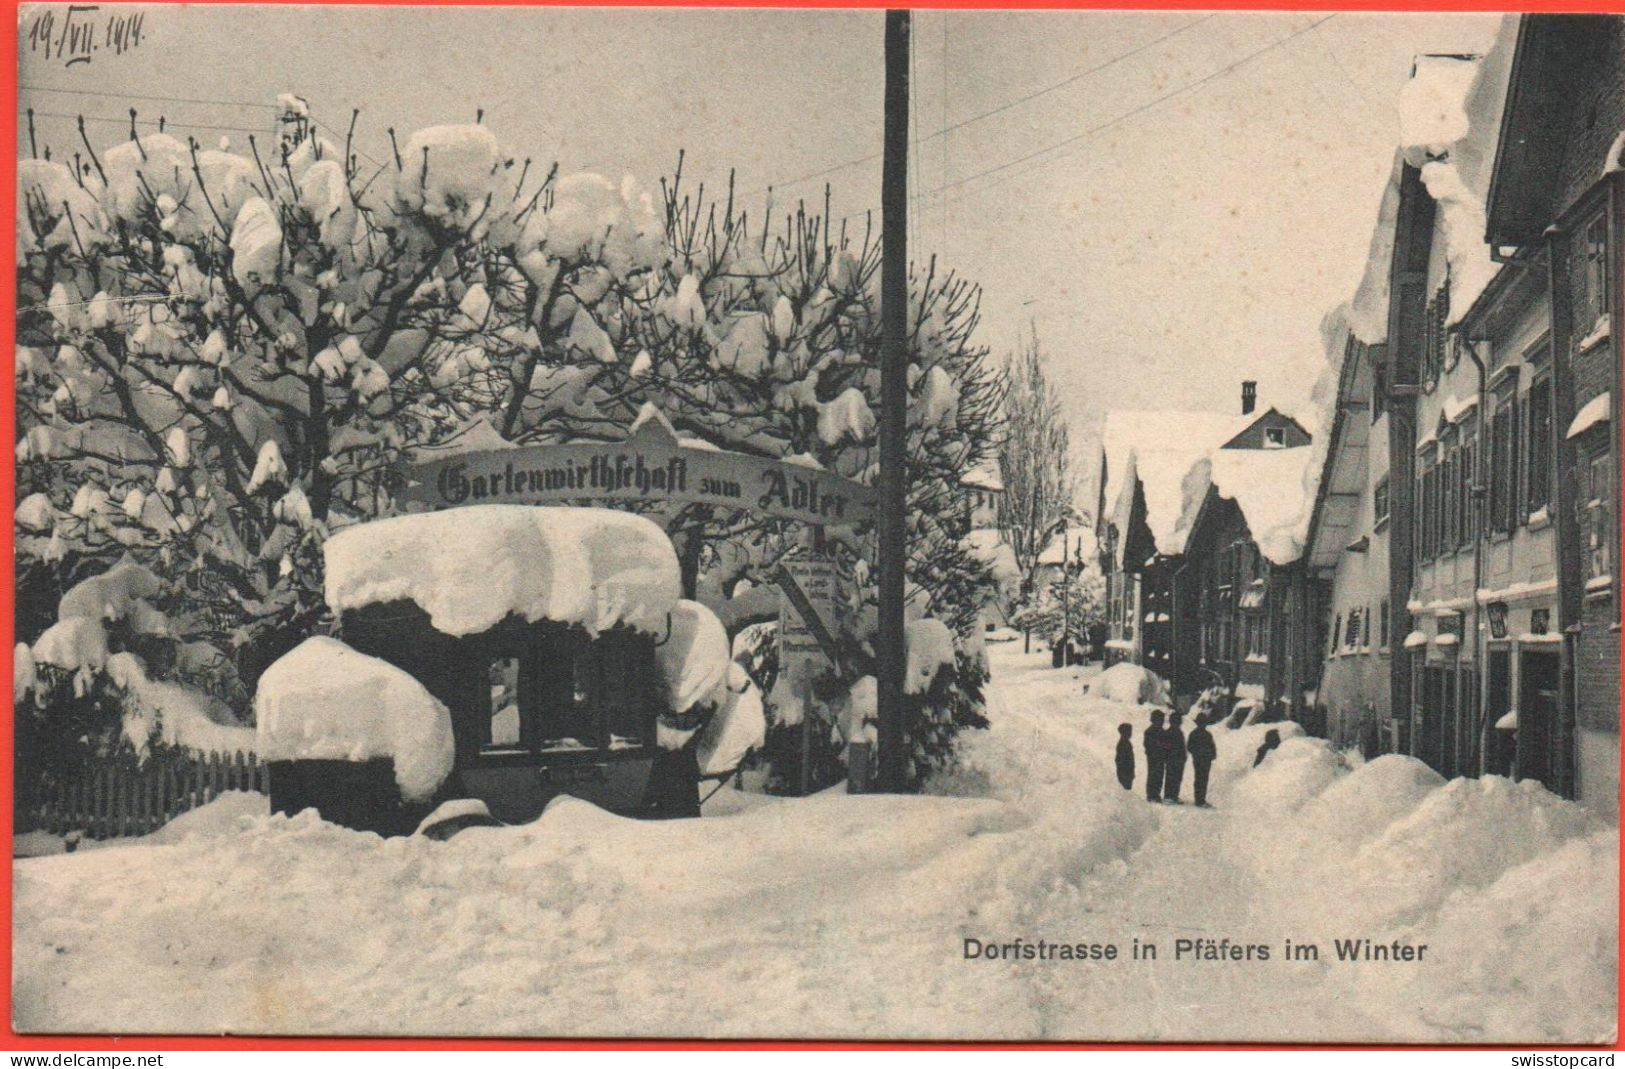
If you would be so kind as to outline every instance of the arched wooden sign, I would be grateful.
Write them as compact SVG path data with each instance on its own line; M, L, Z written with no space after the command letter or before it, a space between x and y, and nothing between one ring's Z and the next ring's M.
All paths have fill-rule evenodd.
M668 501L714 505L818 525L833 526L872 521L876 494L871 487L811 466L728 452L681 442L665 419L647 410L626 440L477 449L424 460L406 467L405 500L438 509L474 504L559 504L588 500L658 504Z

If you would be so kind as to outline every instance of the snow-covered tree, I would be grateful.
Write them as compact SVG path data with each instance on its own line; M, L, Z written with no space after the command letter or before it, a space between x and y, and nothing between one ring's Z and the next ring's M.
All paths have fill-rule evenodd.
M1009 389L1005 404L1006 421L998 452L1005 491L1000 497L998 524L1022 572L1024 589L1030 590L1042 555L1059 525L1068 519L1074 507L1078 480L1070 465L1068 424L1058 394L1046 376L1043 350L1035 329L1008 363Z
M1036 593L1011 620L1013 626L1057 644L1066 639L1078 644L1087 642L1088 628L1105 623L1105 582L1097 560L1092 557L1084 561L1068 561L1062 572Z
M190 610L174 621L186 636L218 645L251 683L259 668L315 627L322 610L319 544L331 528L390 509L393 468L408 447L446 438L484 412L520 419L544 354L582 346L602 357L602 336L591 311L609 285L628 285L664 259L661 223L650 198L591 178L561 179L506 154L483 125L440 127L415 133L379 166L313 132L303 100L284 96L280 137L238 153L157 132L62 160L29 159L19 165L18 304L19 508L18 587L49 597L126 554L150 567Z
M18 573L30 638L55 620L54 601L73 584L129 558L159 578L177 637L218 649L219 677L208 686L240 707L268 661L324 625L320 546L331 529L393 511L401 461L454 439L470 445L624 437L649 401L685 436L734 451L814 465L857 479L873 479L879 348L878 240L833 231L826 216L799 208L774 226L755 226L739 206L685 191L679 169L658 195L592 175L561 176L507 152L483 124L436 127L397 139L381 163L321 135L300 98L285 96L275 142L210 148L163 131L65 157L23 160L18 173ZM916 269L911 300L911 576L920 608L967 632L984 566L958 546L957 479L992 449L1001 387L975 342L977 289L931 264ZM796 525L711 507L681 506L660 517L677 544L691 592L705 579L727 600L807 544ZM870 536L832 528L829 545L848 584L847 638L860 653L871 639Z

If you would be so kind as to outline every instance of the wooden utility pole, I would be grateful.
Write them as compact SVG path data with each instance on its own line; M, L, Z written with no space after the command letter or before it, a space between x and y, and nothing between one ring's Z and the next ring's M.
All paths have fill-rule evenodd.
M904 604L906 546L907 322L907 149L908 145L910 16L907 11L891 10L885 16L885 49L884 134L881 203L882 225L881 313L882 317L881 406L879 417L879 536L877 665L879 736L877 787L883 791L901 791L907 784L903 715L904 681L906 658Z

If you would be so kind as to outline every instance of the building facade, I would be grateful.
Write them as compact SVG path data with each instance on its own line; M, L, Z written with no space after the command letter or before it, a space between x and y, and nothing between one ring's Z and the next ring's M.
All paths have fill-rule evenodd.
M1625 149L1625 20L1614 16L1526 15L1519 21L1506 106L1487 205L1488 240L1510 268L1531 273L1550 296L1545 345L1550 349L1552 482L1549 515L1555 544L1557 679L1549 689L1553 713L1537 725L1526 724L1520 707L1517 731L1520 763L1555 789L1617 815L1619 751L1619 499L1621 339L1617 321L1622 297L1620 252L1625 243L1625 183L1620 156Z
M1322 723L1324 734L1341 748L1357 748L1369 756L1402 748L1399 724L1391 718L1394 633L1389 585L1390 569L1389 538L1394 502L1388 463L1389 415L1378 372L1385 366L1385 347L1363 343L1340 323L1330 343L1343 350L1330 426L1322 430L1328 440L1304 555L1306 597L1317 622L1312 647L1324 655L1311 706Z
M1625 21L1617 17L1529 15L1514 20L1487 57L1419 57L1413 79L1466 85L1458 141L1401 146L1373 245L1373 264L1351 307L1361 326L1344 332L1334 414L1308 539L1306 566L1325 635L1317 699L1332 738L1373 751L1392 749L1418 756L1446 775L1508 774L1528 778L1617 817L1620 706L1618 684L1619 406L1622 207L1625 203Z

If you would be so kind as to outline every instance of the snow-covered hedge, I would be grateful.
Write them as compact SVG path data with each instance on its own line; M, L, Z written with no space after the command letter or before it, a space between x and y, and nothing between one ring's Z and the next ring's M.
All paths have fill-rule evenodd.
M396 782L407 801L424 801L436 791L454 766L455 748L450 716L446 708L408 673L381 660L359 653L334 638L311 637L277 661L261 677L255 701L259 755L264 761L392 759Z

